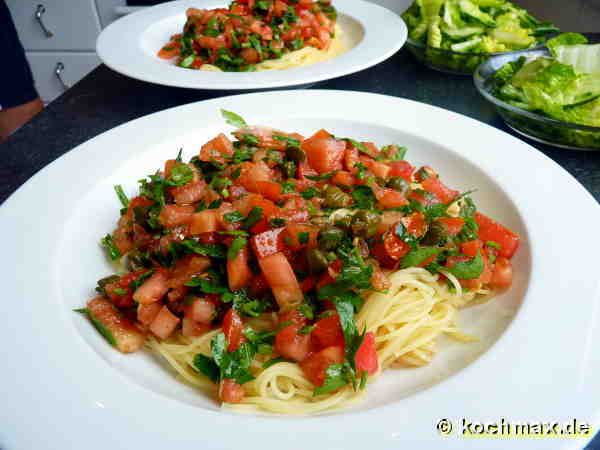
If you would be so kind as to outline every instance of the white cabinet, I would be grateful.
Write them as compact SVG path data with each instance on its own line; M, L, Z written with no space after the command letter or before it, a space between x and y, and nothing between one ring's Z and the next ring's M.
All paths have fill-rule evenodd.
M96 7L95 0L6 0L28 60L31 67L38 92L45 103L51 102L68 87L76 83L100 63L95 52L95 44L101 28ZM58 65L60 74L65 83L64 87L56 73Z
M35 80L37 89L44 103L49 103L78 81L97 66L101 63L95 53L73 52L28 52L27 55Z
M22 43L27 50L59 50L94 51L96 39L100 31L100 24L94 0L7 0L7 4L10 10ZM44 26L48 33L44 33Z

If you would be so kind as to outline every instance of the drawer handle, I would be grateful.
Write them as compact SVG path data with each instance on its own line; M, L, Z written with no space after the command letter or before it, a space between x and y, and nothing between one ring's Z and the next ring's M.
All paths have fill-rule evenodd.
M35 15L35 17L43 31L45 35L45 36L49 38L53 36L53 34L45 25L42 19L43 14L46 12L44 5L38 3Z
M64 90L65 90L69 89L69 85L66 83L62 77L62 73L64 70L64 65L62 62L58 62L57 64L54 72L56 76L61 84Z

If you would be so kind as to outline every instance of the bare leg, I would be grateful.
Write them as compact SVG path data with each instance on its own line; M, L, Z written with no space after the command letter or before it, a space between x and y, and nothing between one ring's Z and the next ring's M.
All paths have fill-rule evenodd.
M15 131L30 120L43 109L43 102L38 98L34 100L18 106L0 110L0 142L6 139Z

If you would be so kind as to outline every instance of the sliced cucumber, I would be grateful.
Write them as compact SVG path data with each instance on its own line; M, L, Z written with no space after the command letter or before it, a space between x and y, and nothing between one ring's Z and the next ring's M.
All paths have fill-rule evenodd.
M496 23L494 19L488 14L480 10L478 6L473 3L469 0L460 0L459 7L462 13L469 18L486 26L491 27L495 27Z
M479 36L474 38L463 42L452 44L450 47L453 51L458 52L466 52L473 49L479 45L482 40Z
M454 40L461 40L471 38L471 37L480 35L484 33L484 28L480 27L468 27L457 29L447 27L443 27L442 32L450 38Z

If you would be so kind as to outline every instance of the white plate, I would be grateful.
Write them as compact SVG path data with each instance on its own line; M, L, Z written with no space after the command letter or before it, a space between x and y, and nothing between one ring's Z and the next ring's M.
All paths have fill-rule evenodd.
M202 89L237 90L265 89L313 83L357 72L382 62L399 50L406 41L407 29L402 19L396 14L380 6L360 0L335 0L334 4L339 14L338 22L343 30L343 38L349 50L333 59L308 66L289 69L239 73L198 71L177 67L171 62L159 58L155 55L173 34L180 33L185 22L185 12L188 7L209 8L223 7L228 0L180 0L155 6L124 17L107 27L99 36L96 49L101 60L112 69L125 75L145 81L171 86Z
M418 448L482 448L479 439L441 438L434 428L438 419L509 420L560 420L571 417L597 423L600 409L600 353L593 347L600 339L598 325L598 269L600 208L584 188L556 164L522 141L478 121L434 107L398 98L353 92L311 90L260 93L214 99L159 112L117 127L81 145L41 170L0 207L0 230L4 239L2 249L3 299L0 303L0 362L0 445L4 450L50 448L235 449L331 449L400 448L407 443L419 443ZM515 259L516 280L510 291L486 304L462 311L460 321L464 329L481 337L480 344L446 344L429 367L407 370L390 370L369 386L367 401L353 411L308 418L241 415L220 411L212 401L176 381L167 370L145 353L126 356L114 351L74 309L92 295L96 280L112 272L98 244L99 238L114 227L119 208L111 186L121 182L131 195L137 180L156 169L181 148L189 159L209 137L230 129L220 117L219 108L235 111L251 122L307 133L323 127L338 135L384 144L394 142L409 146L409 161L435 166L451 186L462 189L479 188L473 196L481 209L519 232L524 240ZM536 440L536 449L581 446L581 441ZM505 440L487 440L485 449L502 448ZM528 448L529 441L515 440L511 448Z

